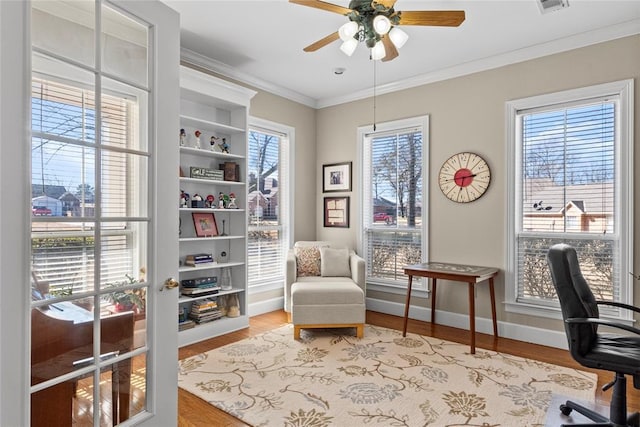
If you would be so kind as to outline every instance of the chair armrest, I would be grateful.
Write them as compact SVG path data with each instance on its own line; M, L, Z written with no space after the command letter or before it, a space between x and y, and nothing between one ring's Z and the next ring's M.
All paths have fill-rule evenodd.
M297 271L296 258L293 250L290 249L287 254L286 260L285 279L284 306L285 311L291 313L291 288L292 284L296 282L297 278Z
M572 324L586 324L601 325L624 330L640 335L640 329L635 328L621 323L615 322L609 320L597 318L568 318L565 323Z
M363 258L359 256L354 252L350 252L350 266L352 279L366 294L365 271L365 262Z
M597 299L596 304L601 305L605 305L617 307L636 312L636 313L640 313L640 308L626 304L618 302L610 301L598 300Z

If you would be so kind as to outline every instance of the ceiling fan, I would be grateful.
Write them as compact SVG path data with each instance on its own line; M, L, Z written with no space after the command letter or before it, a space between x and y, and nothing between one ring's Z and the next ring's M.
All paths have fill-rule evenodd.
M404 25L435 26L459 26L465 19L465 12L452 10L426 11L397 11L393 8L397 0L351 0L348 8L319 0L288 0L292 3L298 4L344 15L350 20L338 30L304 48L304 52L313 52L339 39L343 41L340 49L351 57L359 42L364 41L371 50L371 58L386 61L390 61L398 56L398 50L407 41L408 35L397 26Z

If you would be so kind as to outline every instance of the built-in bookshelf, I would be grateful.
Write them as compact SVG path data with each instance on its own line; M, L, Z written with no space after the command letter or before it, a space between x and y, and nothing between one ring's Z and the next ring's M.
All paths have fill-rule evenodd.
M179 243L181 295L178 300L179 345L183 346L215 336L248 327L247 300L247 155L248 137L247 131L249 103L255 92L182 65L181 74L180 137L176 131L176 139L180 146L180 156ZM205 294L183 295L189 280L195 281ZM230 279L231 287L226 289L223 275ZM235 307L230 316L227 310L230 300ZM186 260L189 255L194 265L187 265Z

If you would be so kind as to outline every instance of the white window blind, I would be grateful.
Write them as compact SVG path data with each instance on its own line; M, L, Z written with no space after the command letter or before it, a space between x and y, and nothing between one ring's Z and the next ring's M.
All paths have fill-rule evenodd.
M367 282L400 286L406 286L406 277L403 270L406 265L417 263L422 260L423 240L423 176L424 172L423 129L419 126L391 128L364 135L363 141L363 246L367 269Z
M517 184L516 192L522 196L515 199L515 255L516 302L541 306L558 307L557 298L548 270L545 254L554 243L564 242L576 247L583 273L597 299L616 301L625 300L629 294L622 292L622 284L627 282L622 271L622 264L627 252L621 236L629 227L623 220L620 184L622 178L620 140L620 96L608 95L561 103L556 103L520 109L516 112ZM615 316L618 310L612 309L606 312Z
M290 174L288 157L289 141L288 134L251 125L249 135L249 148L248 161L249 165L248 200L249 220L248 235L248 287L254 289L259 286L282 286L284 282L284 268L286 253L288 246L289 203L288 178Z

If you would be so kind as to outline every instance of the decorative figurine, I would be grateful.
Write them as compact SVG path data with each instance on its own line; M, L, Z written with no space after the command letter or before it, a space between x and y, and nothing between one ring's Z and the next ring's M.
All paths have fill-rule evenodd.
M197 129L194 133L196 138L195 143L195 148L201 148L200 138L201 132L198 130Z
M211 136L210 141L210 147L211 151L215 151L216 142L220 139L219 138L215 136Z
M218 145L222 153L229 153L229 146L226 141L226 138L222 138L222 142L220 143L218 143Z
M230 193L228 197L229 197L229 202L227 206L227 208L232 209L236 209L238 208L235 202L236 197L234 193Z
M196 193L192 198L191 201L191 207L194 208L203 208L205 207L205 203L203 200L202 196Z
M220 209L224 209L225 207L225 197L224 193L220 192L219 191L218 202L218 208Z
M214 202L215 198L214 196L210 194L211 195L207 195L206 200L206 207L209 208L215 208L215 206Z
M186 136L187 138L186 132L184 128L183 128L181 129L180 130L180 146L185 146L186 144Z
M182 208L186 208L188 207L188 203L190 199L190 197L188 193L186 193L182 190L181 189L180 198L180 207Z

